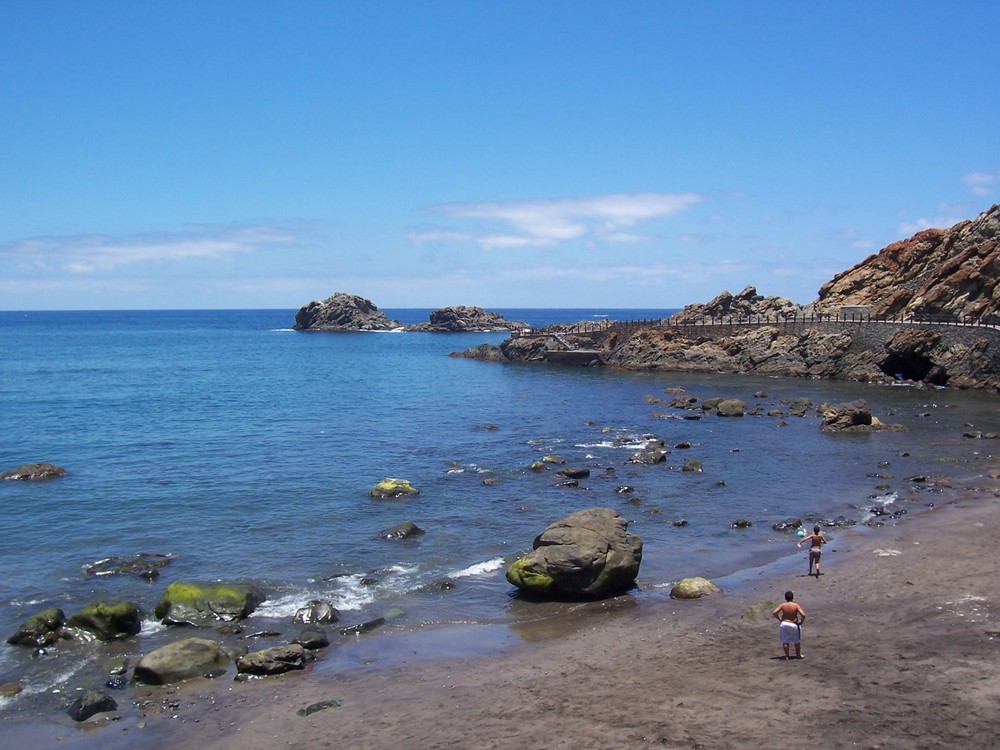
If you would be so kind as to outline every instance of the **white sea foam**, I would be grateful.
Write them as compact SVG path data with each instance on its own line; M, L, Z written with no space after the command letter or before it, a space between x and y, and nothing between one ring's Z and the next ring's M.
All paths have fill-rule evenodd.
M141 628L140 632L144 635L148 635L160 632L167 629L167 626L163 624L161 620L155 619L143 619L141 622Z
M462 578L482 575L493 572L503 567L505 563L504 558L496 558L472 565L466 568L454 571L448 574L448 578Z

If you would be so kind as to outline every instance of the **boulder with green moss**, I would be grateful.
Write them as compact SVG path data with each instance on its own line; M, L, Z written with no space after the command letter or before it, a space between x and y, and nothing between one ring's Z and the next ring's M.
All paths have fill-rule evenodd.
M377 499L391 499L415 496L419 494L419 490L413 487L408 480L388 477L384 479L376 484L369 493L370 496Z
M22 623L17 632L7 639L8 644L21 645L37 648L44 647L58 640L60 636L60 630L65 622L65 613L57 607L50 607L30 617Z
M110 601L100 600L87 605L79 612L68 618L67 627L79 628L94 634L99 640L110 641L125 638L139 633L141 626L141 611L136 604L126 601Z
M722 589L716 584L709 580L702 577L690 577L682 580L671 589L670 597L680 599L695 599L715 593L721 592Z
M155 606L154 615L167 625L204 625L219 621L229 622L246 618L267 598L256 586L220 583L173 582L169 585Z
M628 522L610 508L593 508L573 513L548 527L534 539L532 552L512 563L506 573L507 580L524 592L556 599L596 599L614 595L632 588L638 573L642 555L642 540L627 530Z

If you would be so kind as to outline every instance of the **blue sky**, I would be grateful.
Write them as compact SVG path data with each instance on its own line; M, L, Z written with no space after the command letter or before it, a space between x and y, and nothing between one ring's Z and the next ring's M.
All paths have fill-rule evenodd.
M479 305L490 307L679 307L753 284L760 293L810 302L823 282L888 244L922 229L974 217L1000 200L1000 98L997 85L997 2L714 2L628 1L195 2L0 0L3 55L0 77L0 309L295 308L338 291L360 294L383 308Z

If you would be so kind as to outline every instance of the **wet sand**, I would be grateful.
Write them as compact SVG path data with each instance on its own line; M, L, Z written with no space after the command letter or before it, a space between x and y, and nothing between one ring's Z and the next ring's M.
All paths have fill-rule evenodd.
M303 672L244 683L200 680L178 687L141 689L139 706L116 722L100 715L77 727L69 720L0 722L0 741L5 747L152 748L182 746L217 749L324 748L611 748L626 747L741 748L793 744L835 748L921 748L994 746L1000 703L1000 563L994 548L1000 531L1000 502L993 491L980 489L880 529L837 533L823 555L823 577L805 577L806 555L747 574L724 593L697 601L673 601L663 592L594 604L557 619L522 626L505 637L494 629L463 628L379 641L363 668L344 668L331 653ZM789 588L809 615L803 629L803 660L782 660L776 622L767 614ZM756 605L768 610L761 618L745 619L744 612ZM469 655L451 658L449 644ZM477 639L491 646L477 650Z

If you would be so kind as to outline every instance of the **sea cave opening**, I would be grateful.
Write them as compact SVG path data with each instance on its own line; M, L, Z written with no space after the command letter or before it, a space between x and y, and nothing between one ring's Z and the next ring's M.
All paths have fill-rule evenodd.
M930 383L934 385L942 386L946 384L948 379L947 371L933 362L929 357L911 352L901 354L897 353L890 354L879 365L882 372L897 379Z

